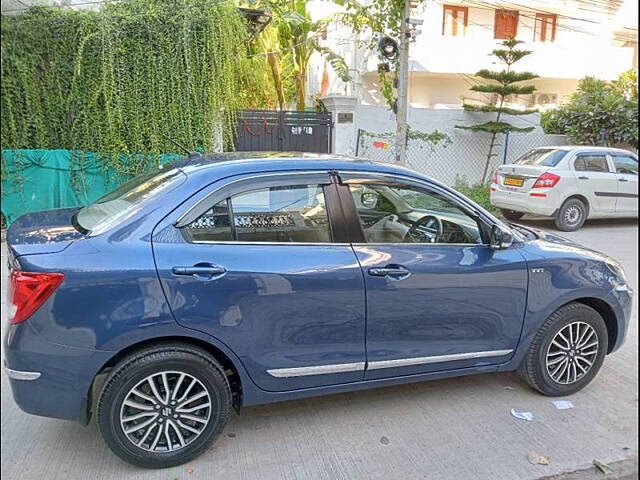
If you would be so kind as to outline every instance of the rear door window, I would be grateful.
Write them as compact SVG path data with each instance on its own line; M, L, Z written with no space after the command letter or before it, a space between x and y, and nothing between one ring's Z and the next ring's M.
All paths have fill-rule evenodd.
M577 157L574 163L574 169L577 171L604 172L609 172L609 168L605 154L582 154Z
M331 231L325 201L323 187L317 184L311 184L257 189L231 196L217 204L184 228L189 240L199 242L225 241L284 243L331 243Z

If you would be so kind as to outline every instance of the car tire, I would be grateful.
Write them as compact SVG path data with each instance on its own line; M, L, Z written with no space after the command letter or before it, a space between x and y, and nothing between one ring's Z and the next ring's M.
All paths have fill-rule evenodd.
M114 453L127 462L144 468L164 468L183 464L203 453L221 433L229 417L231 406L231 390L221 365L205 351L197 347L176 343L169 343L146 348L124 358L112 370L104 384L97 403L97 425L107 444Z
M564 202L555 215L555 225L558 230L569 232L579 230L583 225L587 218L588 213L588 209L584 202L576 198L570 198Z
M563 396L572 394L582 389L592 381L601 367L608 348L608 335L605 322L598 312L585 304L571 303L562 307L552 314L544 323L535 336L523 361L518 372L531 387L548 396ZM567 343L561 338L567 338Z
M516 221L523 217L526 214L523 212L519 212L514 210L504 209L500 209L501 211L502 216L506 219L512 221Z

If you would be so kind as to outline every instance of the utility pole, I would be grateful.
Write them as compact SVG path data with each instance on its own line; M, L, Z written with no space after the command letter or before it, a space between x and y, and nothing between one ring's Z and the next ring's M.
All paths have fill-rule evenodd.
M404 0L403 11L401 21L401 28L398 63L398 81L397 92L396 115L396 131L395 154L395 163L405 166L406 162L407 133L408 133L407 121L408 109L408 88L409 66L409 45L410 41L409 24L408 22L411 9L410 0Z

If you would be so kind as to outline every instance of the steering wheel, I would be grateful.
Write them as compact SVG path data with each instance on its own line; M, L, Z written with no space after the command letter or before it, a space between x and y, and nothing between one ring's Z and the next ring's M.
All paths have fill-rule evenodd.
M426 215L417 220L405 234L404 243L438 243L442 236L444 229L442 222L438 217L431 215Z

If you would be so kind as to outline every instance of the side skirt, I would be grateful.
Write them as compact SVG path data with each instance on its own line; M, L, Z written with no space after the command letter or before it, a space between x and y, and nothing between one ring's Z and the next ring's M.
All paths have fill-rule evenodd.
M513 370L511 362L507 362L503 364L458 369L379 379L362 381L319 387L281 392L269 392L258 388L252 385L249 391L244 391L243 406L250 406L326 395L356 391L389 386L470 375Z

